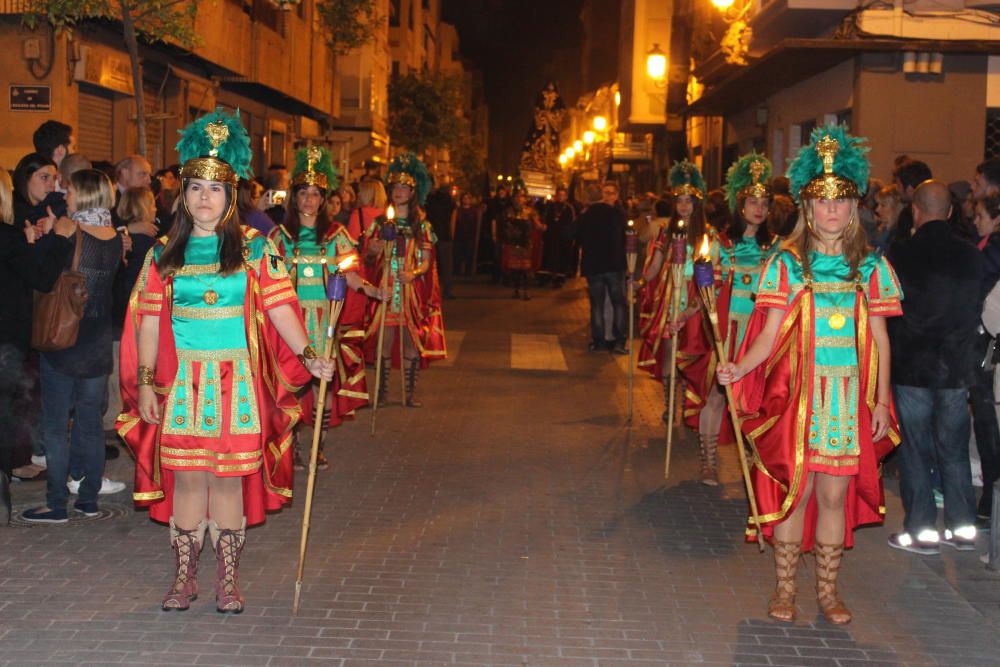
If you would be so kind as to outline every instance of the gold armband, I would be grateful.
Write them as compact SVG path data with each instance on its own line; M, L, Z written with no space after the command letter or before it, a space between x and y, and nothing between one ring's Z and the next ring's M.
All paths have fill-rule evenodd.
M153 386L154 382L154 373L153 369L147 366L142 366L140 365L137 372L138 386Z
M306 361L311 360L317 359L318 355L312 346L307 344L303 349L301 353L297 355L300 362L305 365Z

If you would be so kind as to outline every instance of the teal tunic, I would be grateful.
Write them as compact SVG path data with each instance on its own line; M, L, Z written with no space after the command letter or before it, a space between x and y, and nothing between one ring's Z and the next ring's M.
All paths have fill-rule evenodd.
M311 344L315 350L322 352L326 341L325 330L329 314L329 303L325 288L326 276L348 258L353 257L352 271L358 269L358 258L354 241L344 227L337 224L322 243L317 239L316 228L301 226L297 240L290 239L277 229L272 232L272 239L282 254L302 307L306 329Z
M777 247L776 243L763 249L754 238L745 237L738 242L723 248L721 256L721 274L724 283L732 277L732 286L728 307L728 321L726 325L725 351L728 359L734 359L745 335L746 327L754 308L756 291L762 267L773 254Z
M844 255L826 255L813 251L810 256L811 276L806 276L802 265L791 252L785 250L777 253L767 264L760 278L757 301L762 306L787 309L796 295L809 284L814 294L813 334L814 338L812 399L809 424L809 470L839 475L854 475L858 470L860 441L858 436L859 380L859 361L857 347L855 314L859 297L866 297L870 315L892 316L901 314L902 293L893 270L885 258L872 253L861 262L857 279L849 279L850 269Z

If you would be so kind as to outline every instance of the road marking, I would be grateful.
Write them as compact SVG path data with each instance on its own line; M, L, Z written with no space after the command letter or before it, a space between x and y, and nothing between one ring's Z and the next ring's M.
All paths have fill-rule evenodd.
M445 333L446 347L448 354L447 358L435 364L441 366L454 366L460 351L466 332L447 329Z
M511 333L511 369L527 370L568 371L568 367L559 341L559 337L555 335L540 335Z

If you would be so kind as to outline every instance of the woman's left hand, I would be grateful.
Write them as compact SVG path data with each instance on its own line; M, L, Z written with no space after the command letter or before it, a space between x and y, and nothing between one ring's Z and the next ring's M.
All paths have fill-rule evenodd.
M369 284L364 287L365 294L370 298L379 301L388 301L388 296L386 292L380 288L373 285Z
M332 380L336 367L336 362L333 360L328 360L317 358L305 360L305 366L314 377L330 381Z
M872 413L872 428L873 440L878 441L885 437L888 433L891 422L891 415L889 409L885 404L878 403Z

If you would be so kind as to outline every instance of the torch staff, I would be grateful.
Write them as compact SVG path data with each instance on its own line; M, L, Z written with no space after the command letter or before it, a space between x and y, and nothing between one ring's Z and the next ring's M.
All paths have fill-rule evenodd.
M709 254L708 236L703 239L699 253L699 259L695 262L694 273L702 303L711 324L712 335L718 364L725 363L726 357L719 327L719 320L714 285L714 271ZM737 448L753 523L757 531L759 551L764 552L764 547L758 510L748 465L742 433L733 394L732 385L724 385L729 414L733 424Z
M628 303L628 353L627 392L627 422L631 424L633 417L633 409L634 401L633 396L634 374L634 301L635 303L633 284L637 261L638 247L638 240L633 220L629 220L626 235L626 255L628 275L627 281Z
M293 616L298 613L302 585L316 476L319 447L323 432L323 415L328 385L328 381L324 378L320 382L316 403L315 421L313 429L303 521L301 532L299 556L293 602ZM329 302L329 317L322 359L331 360L334 349L334 339L346 295L346 276L340 271L352 262L348 260L340 265L326 285Z
M671 288L668 326L679 318L680 311L681 291L684 281L684 270L686 259L686 239L682 232L675 235L671 242L670 270ZM668 393L668 416L664 474L665 480L669 478L675 415L677 376L678 332L674 332L671 338L671 347L669 367L663 371L670 371L670 379ZM683 221L680 221L679 229L683 229Z
M375 390L372 403L372 417L370 427L370 436L375 437L377 412L381 387L383 355L382 351L384 340L387 312L389 299L380 302L378 309L379 329L377 340L376 357ZM393 223L394 217L393 207L389 206L386 211L387 223L382 225L380 238L383 242L383 268L380 287L384 294L388 289L389 272L391 268L391 261L396 235L395 227Z

